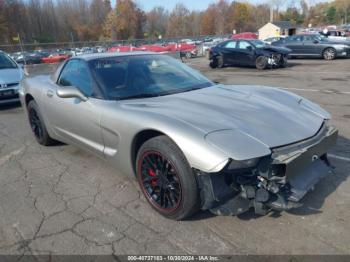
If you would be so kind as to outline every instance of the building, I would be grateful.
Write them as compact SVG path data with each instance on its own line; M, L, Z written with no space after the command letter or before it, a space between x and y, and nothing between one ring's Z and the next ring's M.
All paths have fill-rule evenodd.
M296 33L296 27L291 24L291 22L287 21L276 21L274 22L270 22L266 24L258 30L259 32L259 39L264 39L272 37L284 36L288 36L293 35Z

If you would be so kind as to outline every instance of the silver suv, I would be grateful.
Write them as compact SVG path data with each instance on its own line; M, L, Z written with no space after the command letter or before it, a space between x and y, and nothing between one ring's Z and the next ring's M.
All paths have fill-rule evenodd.
M7 103L15 102L19 101L18 90L19 92L19 83L23 76L23 71L21 67L12 59L8 55L1 51L0 52L0 105Z

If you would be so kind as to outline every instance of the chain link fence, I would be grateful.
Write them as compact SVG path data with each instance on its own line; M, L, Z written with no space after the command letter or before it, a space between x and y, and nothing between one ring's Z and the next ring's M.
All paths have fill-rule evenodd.
M132 39L128 40L108 41L90 41L68 42L40 43L22 43L22 45L18 44L0 44L0 50L1 50L7 53L12 53L25 51L26 52L31 52L37 50L43 50L51 52L66 50L80 49L86 47L101 47L107 49L111 47L133 45L131 46L137 47L143 45L149 45L154 44L165 45L168 43L175 43L179 44L185 41L190 41L196 45L197 51L198 56L204 56L208 45L208 47L222 40L231 37L228 35L204 35L206 36L188 37L165 38L161 39Z

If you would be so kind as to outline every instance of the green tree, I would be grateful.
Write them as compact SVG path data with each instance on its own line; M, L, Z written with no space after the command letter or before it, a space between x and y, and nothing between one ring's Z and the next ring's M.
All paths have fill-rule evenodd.
M138 7L134 1L130 0L117 0L117 3L115 9L111 11L108 15L104 28L105 34L112 39L135 39L144 37L143 31L146 20L145 13Z
M327 9L326 14L326 18L328 23L332 24L336 23L336 17L337 11L335 7L334 6L331 6Z

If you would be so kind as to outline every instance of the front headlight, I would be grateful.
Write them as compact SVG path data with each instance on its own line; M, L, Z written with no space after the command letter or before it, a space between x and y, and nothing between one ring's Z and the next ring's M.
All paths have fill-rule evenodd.
M335 45L335 48L339 50L349 48L347 47L349 46L345 45L339 44L341 45Z
M241 161L231 160L227 168L228 170L245 169L252 168L256 166L257 166L258 163L260 158L252 158L254 159L250 159Z

